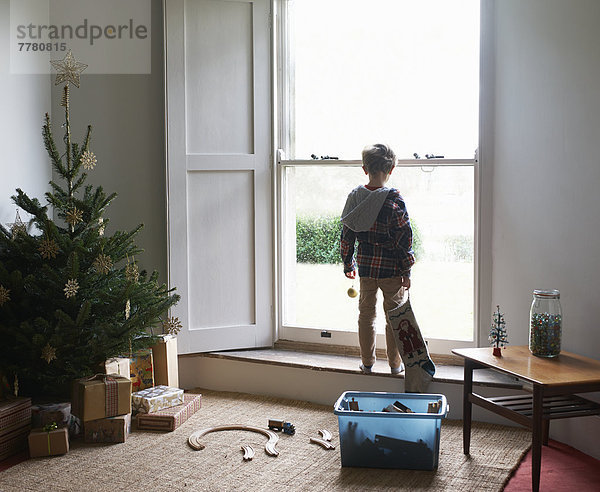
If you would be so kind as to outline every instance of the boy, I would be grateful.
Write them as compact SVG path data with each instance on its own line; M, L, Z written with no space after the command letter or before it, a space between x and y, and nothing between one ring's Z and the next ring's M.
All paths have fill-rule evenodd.
M355 278L355 267L357 263L360 280L358 331L362 363L359 367L363 373L370 374L375 360L375 324L377 290L382 289L384 300L383 306L386 313L401 304L405 289L410 289L410 270L415 261L412 249L412 231L404 200L396 189L384 187L395 167L396 155L387 145L375 144L364 149L362 153L363 169L369 178L368 184L354 189L349 195L342 214L341 254L344 264L344 273L349 278ZM391 325L388 320L385 328L387 357L392 375L404 370ZM358 252L354 261L354 244L358 239Z

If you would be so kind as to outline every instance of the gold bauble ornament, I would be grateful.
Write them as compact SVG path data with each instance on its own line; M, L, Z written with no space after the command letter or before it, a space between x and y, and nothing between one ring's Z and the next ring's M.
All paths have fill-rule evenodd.
M358 293L358 292L354 287L350 287L347 292L348 296L352 298L353 298L357 297Z

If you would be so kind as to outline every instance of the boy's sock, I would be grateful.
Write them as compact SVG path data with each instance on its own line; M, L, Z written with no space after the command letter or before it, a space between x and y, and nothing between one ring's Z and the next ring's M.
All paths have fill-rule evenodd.
M399 367L393 368L395 367L390 367L391 374L395 375L399 374L403 371L405 370L404 364L402 362Z
M372 365L370 366L365 366L365 365L361 363L359 367L362 373L365 374L371 374L372 372Z
M435 367L429 355L428 350L417 323L409 301L411 300L407 299L405 303L391 310L386 313L392 328L400 355L406 366L405 373L405 392L425 392L435 373Z

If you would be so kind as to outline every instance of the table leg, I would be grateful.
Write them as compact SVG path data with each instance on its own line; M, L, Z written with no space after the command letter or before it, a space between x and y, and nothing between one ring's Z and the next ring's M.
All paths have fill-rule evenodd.
M545 419L544 418L543 423L542 443L544 446L548 446L549 434L549 429L550 421L549 419Z
M532 427L532 431L533 435L532 440L532 492L539 492L540 482L541 460L543 434L544 428L544 423L542 418L543 414L543 391L541 386L534 384L533 389L533 404Z
M463 452L468 455L470 451L471 422L472 420L472 404L470 400L470 396L472 392L473 376L474 363L467 359L464 360L464 377L463 400Z

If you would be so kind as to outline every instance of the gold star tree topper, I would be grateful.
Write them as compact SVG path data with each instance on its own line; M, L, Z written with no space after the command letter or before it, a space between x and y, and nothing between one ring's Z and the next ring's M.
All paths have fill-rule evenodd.
M80 74L89 66L87 65L76 61L73 56L70 49L63 60L55 60L50 62L57 72L55 83L56 86L64 82L69 83L69 82L79 88L80 84Z

